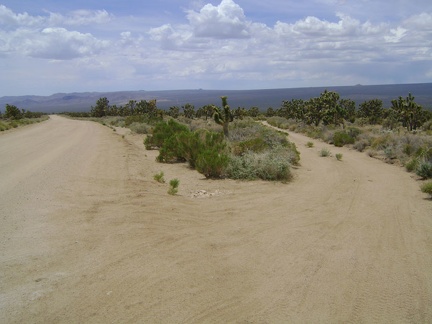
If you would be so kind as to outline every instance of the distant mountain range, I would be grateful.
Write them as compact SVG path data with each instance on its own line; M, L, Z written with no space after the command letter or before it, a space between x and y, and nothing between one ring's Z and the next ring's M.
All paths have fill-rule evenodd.
M432 83L423 83L421 84L368 85L297 88L253 90L205 90L201 89L191 90L139 91L99 92L71 93L59 93L48 96L5 96L0 98L0 110L3 111L6 104L14 105L21 109L25 109L35 112L56 113L68 111L89 111L99 98L106 96L111 104L122 105L131 100L146 100L157 99L157 108L166 109L172 106L181 106L187 103L193 104L197 108L210 104L220 105L220 96L228 96L228 102L232 108L242 107L246 108L255 107L265 110L270 107L275 109L279 108L284 100L299 99L306 100L315 97L319 97L324 90L334 91L340 94L341 98L354 100L358 105L366 100L379 99L383 101L385 107L391 107L391 99L396 99L400 96L405 97L410 93L415 97L415 101L425 108L432 109Z

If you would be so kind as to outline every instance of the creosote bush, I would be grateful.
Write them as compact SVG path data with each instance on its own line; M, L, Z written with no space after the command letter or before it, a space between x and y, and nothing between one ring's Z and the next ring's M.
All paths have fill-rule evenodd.
M145 143L147 149L155 148L159 148L159 154L156 161L165 163L184 162L188 162L191 168L195 168L199 172L203 174L208 178L219 178L223 176L225 168L228 162L228 153L225 139L223 134L204 130L190 131L187 126L178 123L172 119L167 122L157 124L152 135L146 138Z
M339 132L335 132L333 136L333 142L335 146L340 147L341 147L348 144L354 144L354 139L351 135L346 132L342 131L337 131Z

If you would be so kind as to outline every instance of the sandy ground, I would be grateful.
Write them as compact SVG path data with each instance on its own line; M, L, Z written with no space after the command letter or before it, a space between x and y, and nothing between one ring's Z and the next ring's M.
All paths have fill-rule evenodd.
M295 171L295 180L289 184L260 182L210 181L183 165L165 165L154 162L157 152L144 150L141 136L118 132L98 124L52 116L49 121L0 135L0 323L261 323L331 323L342 322L365 323L432 323L432 202L419 189L419 183L401 168L386 164L349 149L332 147L315 140L315 148L306 148L305 143L311 140L299 134L288 135L301 152L301 166ZM153 181L153 174L163 170L167 181L174 178L181 180L178 196L167 195L168 185ZM343 155L343 161L320 157L318 153L324 147Z

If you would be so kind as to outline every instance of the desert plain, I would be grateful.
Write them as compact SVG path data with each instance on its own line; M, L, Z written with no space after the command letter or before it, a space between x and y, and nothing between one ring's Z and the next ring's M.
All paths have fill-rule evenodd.
M300 167L293 169L294 179L289 183L256 181L208 180L185 164L161 164L156 162L157 151L145 151L142 135L132 134L126 129L113 130L97 123L52 116L48 121L0 134L0 323L432 323L432 202L419 188L419 180L400 167L388 164L347 148L336 148L317 140L311 149L305 144L312 139L294 133L287 135L301 153ZM158 183L152 177L162 170L167 180L180 179L179 193L174 196L167 194L168 184ZM322 147L344 155L342 160L319 157Z

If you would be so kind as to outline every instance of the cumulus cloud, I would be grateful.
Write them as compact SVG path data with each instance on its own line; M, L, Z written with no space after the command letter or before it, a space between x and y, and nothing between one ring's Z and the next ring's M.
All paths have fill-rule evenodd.
M214 6L211 4L205 4L199 12L193 11L188 12L187 17L194 32L194 35L198 37L232 38L243 38L249 36L248 26L249 24L246 20L246 18L242 8L232 0L223 0L218 6Z
M108 43L103 41L99 41L90 34L85 34L75 31L69 31L63 28L50 28L52 27L44 29L39 33L30 41L23 42L19 47L26 55L33 57L50 59L65 60L96 54L108 46Z
M87 25L93 23L105 23L110 19L110 15L105 11L94 11L80 10L72 12L66 16L58 14L52 13L48 16L32 16L27 13L17 14L0 4L0 26L4 27L0 32L0 52L4 55L11 54L15 54L38 58L61 60L68 60L81 57L98 54L109 45L109 41L96 39L92 34L69 30L61 26L71 25L69 26Z
M79 66L79 71L86 71L101 83L139 80L139 87L189 87L192 83L198 87L227 87L229 79L233 88L262 87L308 86L329 84L403 82L401 76L406 75L405 80L415 80L425 82L430 79L430 68L409 69L410 65L425 66L432 60L432 13L414 8L399 18L385 19L376 19L376 12L372 19L363 13L359 14L353 8L365 7L364 3L334 0L316 0L315 4L326 6L325 16L320 10L312 11L300 16L289 14L288 9L307 6L300 3L288 5L281 0L251 1L254 5L261 4L268 9L276 3L283 6L284 14L273 21L259 22L233 0L220 0L219 4L211 4L204 0L193 1L193 9L187 10L174 20L158 21L139 16L115 16L104 10L78 10L66 13L47 13L41 16L17 13L0 4L0 57L5 58L31 57L45 63L55 61L56 67ZM383 0L375 4L376 8L389 4ZM116 75L115 79L105 75Z
M16 14L11 10L4 5L0 5L0 25L3 28L15 28L18 26L34 26L42 24L46 20L42 17L38 16L32 16L27 13Z

